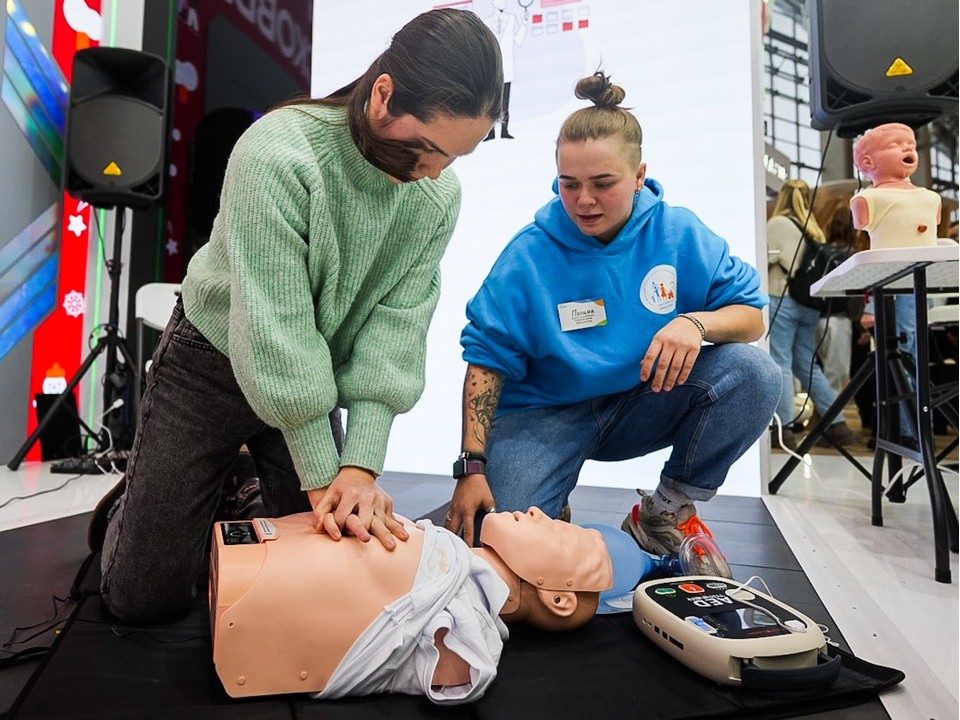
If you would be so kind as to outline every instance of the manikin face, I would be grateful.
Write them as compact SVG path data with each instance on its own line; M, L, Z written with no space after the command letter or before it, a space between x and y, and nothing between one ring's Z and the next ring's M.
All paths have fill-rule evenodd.
M536 507L532 507L525 513L519 511L495 513L484 519L484 528L491 522L504 537L509 536L511 542L517 545L532 548L545 543L573 549L582 538L581 528L565 522L559 522L551 518Z
M440 115L425 123L410 115L392 116L386 108L393 91L393 82L389 75L384 74L377 79L372 92L368 112L374 130L381 138L411 143L416 146L426 145L426 149L417 151L419 160L411 174L414 181L427 177L437 179L443 169L451 164L458 157L470 154L486 136L492 127L492 120L488 118L455 117Z
M635 191L642 187L646 169L645 163L636 164L629 159L635 155L617 137L607 137L597 140L589 139L582 142L561 142L557 154L558 178L561 201L567 214L582 232L608 244L624 226L631 216Z
M871 145L861 162L861 171L876 183L888 180L900 180L908 178L916 171L918 164L917 146L913 131L906 127L897 127L875 131L875 135L869 138Z
M605 542L599 532L548 517L536 507L532 507L526 512L500 512L484 517L481 533L481 542L495 551L512 571L531 584L576 591L583 590L602 590L608 575L612 578L609 555Z

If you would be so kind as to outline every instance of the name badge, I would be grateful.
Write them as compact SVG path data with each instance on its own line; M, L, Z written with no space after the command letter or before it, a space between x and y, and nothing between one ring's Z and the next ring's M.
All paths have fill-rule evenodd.
M606 325L607 321L603 299L562 303L557 305L561 328L564 332Z

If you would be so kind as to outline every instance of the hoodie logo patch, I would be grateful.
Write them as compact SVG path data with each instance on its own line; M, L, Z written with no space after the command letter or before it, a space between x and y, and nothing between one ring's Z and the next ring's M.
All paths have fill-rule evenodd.
M677 275L676 270L673 266L664 264L653 267L646 275L641 284L639 295L642 304L650 311L659 314L668 314L675 311L677 298Z

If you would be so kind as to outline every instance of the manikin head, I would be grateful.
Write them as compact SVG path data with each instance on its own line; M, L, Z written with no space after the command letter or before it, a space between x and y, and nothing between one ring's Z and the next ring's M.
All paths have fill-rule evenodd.
M584 624L595 614L599 600L599 593L613 586L613 569L609 553L601 534L597 531L550 518L536 507L532 507L526 512L500 512L485 517L480 534L481 548L478 552L490 562L510 586L510 595L499 616L506 622L522 621L539 628L552 631L571 630Z
M909 126L898 123L887 123L866 131L854 146L854 162L861 174L869 178L874 186L886 184L908 182L918 165L918 151L914 132Z

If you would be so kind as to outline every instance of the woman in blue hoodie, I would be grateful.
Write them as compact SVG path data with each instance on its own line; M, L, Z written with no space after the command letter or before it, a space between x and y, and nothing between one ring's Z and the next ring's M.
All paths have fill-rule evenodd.
M765 332L761 309L767 302L757 270L731 255L727 244L688 210L664 204L662 186L648 177L641 156L641 129L634 115L619 106L625 92L599 71L577 83L576 96L594 104L576 111L563 124L557 142L557 193L509 243L467 308L468 323L460 336L468 366L464 384L462 454L453 467L457 483L446 525L472 543L476 514L491 510L524 510L534 504L551 517L561 516L585 460L619 461L673 446L654 493L643 495L622 524L644 549L656 554L675 553L686 534L704 530L693 503L713 498L733 462L751 446L768 425L779 398L780 372L768 354L750 344Z

